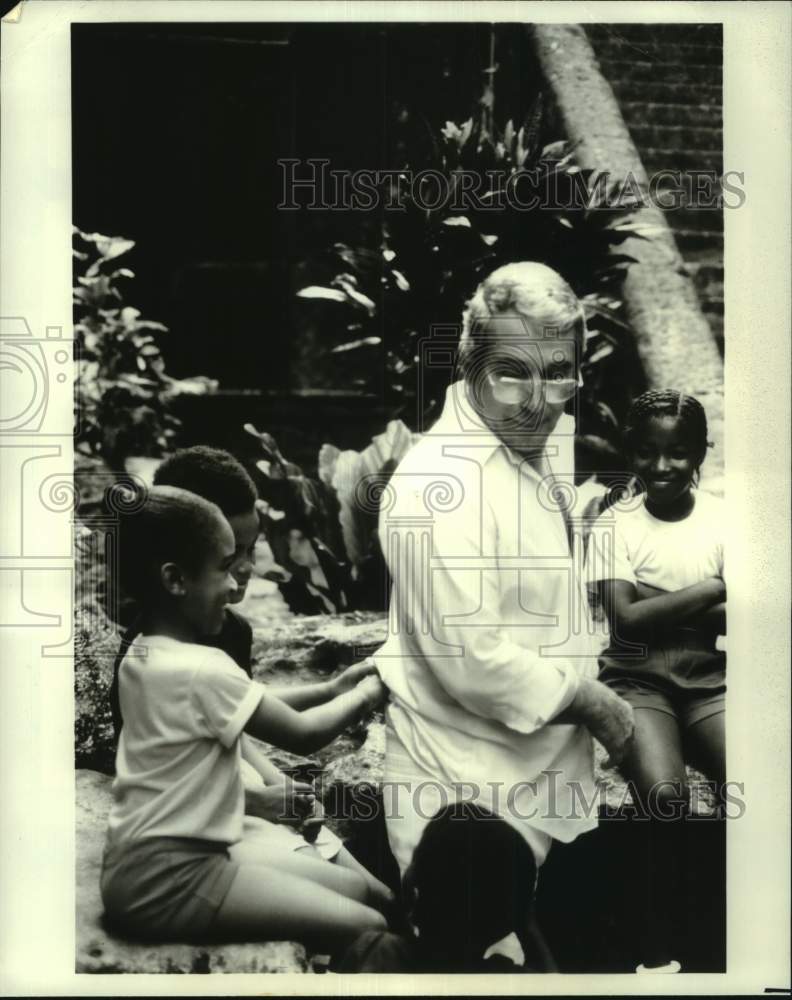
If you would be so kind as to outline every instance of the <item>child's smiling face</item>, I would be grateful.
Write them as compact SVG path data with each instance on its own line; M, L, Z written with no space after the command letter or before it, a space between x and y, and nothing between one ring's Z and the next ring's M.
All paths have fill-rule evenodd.
M260 530L259 514L254 507L250 510L234 516L227 516L227 520L232 530L235 544L234 561L231 570L237 585L237 589L227 603L236 604L243 600L255 563L255 546Z
M671 504L689 491L698 467L698 457L690 442L686 438L681 421L675 416L650 417L641 433L640 439L636 444L633 456L633 467L636 474L643 482L648 500L659 506Z
M235 559L236 549L234 535L225 518L217 517L213 530L205 542L205 555L201 568L195 572L189 573L185 572L183 577L184 593L181 602L181 613L198 635L216 635L221 631L224 619L225 606L233 601L238 588L232 570Z

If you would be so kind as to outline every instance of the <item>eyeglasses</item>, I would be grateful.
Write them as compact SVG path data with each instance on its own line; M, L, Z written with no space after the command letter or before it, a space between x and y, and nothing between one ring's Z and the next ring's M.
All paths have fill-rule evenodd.
M558 404L568 401L583 384L582 374L578 374L577 378L564 378L560 376L549 379L527 378L519 378L489 373L487 378L495 397L499 402L510 405L521 405L531 400L542 401Z

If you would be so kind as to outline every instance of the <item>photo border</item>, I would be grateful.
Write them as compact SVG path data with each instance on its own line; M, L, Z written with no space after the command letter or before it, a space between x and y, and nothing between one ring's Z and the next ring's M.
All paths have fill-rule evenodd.
M225 0L91 0L25 0L2 26L2 192L0 196L1 317L23 318L31 331L30 346L46 344L49 330L71 330L71 241L70 27L73 22L130 21L502 21L599 23L624 20L724 23L724 169L744 172L745 205L725 214L725 319L726 503L730 528L726 573L729 595L728 773L745 779L746 814L728 828L727 973L679 975L673 980L622 975L465 976L116 975L74 974L74 865L73 660L41 655L42 646L69 643L71 632L71 522L68 507L53 510L31 489L40 472L66 480L72 475L72 441L62 430L72 424L72 379L48 383L47 424L32 442L12 429L0 435L3 513L0 531L0 640L3 658L0 742L3 814L0 860L2 989L5 994L113 995L404 994L648 995L666 990L689 995L789 991L790 917L789 705L790 267L790 7L771 3L463 3L289 3Z

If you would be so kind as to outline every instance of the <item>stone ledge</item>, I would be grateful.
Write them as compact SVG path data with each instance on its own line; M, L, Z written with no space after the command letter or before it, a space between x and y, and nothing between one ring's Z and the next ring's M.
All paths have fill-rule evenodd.
M102 854L108 813L111 805L111 777L94 771L78 770L76 774L76 973L304 973L308 971L307 955L302 945L291 942L256 942L210 946L173 943L154 945L129 942L108 934L101 922L102 906L99 887Z
M249 612L254 606L252 601L239 606L254 628L253 654L255 678L268 683L310 683L329 677L338 669L356 662L373 653L387 639L387 621L384 613L360 612L329 615L299 616L278 622L265 621L259 622Z
M76 972L306 972L310 970L303 946L289 942L231 944L208 947L183 944L144 945L120 940L109 935L101 924L100 871L107 818L111 803L111 776L82 768L76 772L76 839L77 855ZM266 682L283 684L323 679L344 665L355 661L385 640L386 618L375 615L298 618L268 626L256 622L254 637L257 658L255 675ZM365 723L347 731L314 757L321 772L318 788L323 794L329 828L368 849L373 866L384 863L379 844L387 853L381 825L355 820L355 805L363 787L378 789L382 782L385 748L385 726L379 713ZM77 714L85 729L85 742L77 749L84 762L104 747L109 723L106 706L106 688L111 660L110 649L91 650L91 642L106 635L101 630L77 644L77 671L84 673L78 685ZM603 750L596 746L595 768L601 815L617 813L632 804L624 781L617 771L602 769ZM698 815L712 814L712 799L700 773L687 769ZM262 748L283 769L305 764L305 760L262 744ZM371 794L366 795L367 815L371 815ZM110 629L101 643L111 644Z

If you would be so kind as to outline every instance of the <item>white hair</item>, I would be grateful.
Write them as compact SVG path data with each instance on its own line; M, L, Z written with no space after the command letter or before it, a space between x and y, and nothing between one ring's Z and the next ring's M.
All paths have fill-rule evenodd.
M479 285L463 312L463 328L459 346L460 361L464 359L474 345L476 335L489 320L502 313L513 311L524 317L532 328L560 333L574 329L576 335L582 336L585 329L584 313L580 302L568 283L552 268L537 262L525 261L507 264L495 270Z

